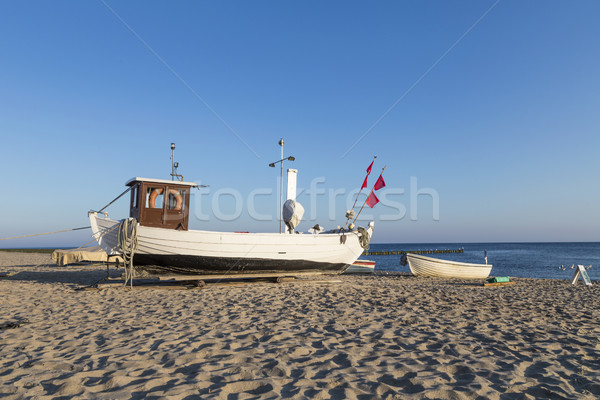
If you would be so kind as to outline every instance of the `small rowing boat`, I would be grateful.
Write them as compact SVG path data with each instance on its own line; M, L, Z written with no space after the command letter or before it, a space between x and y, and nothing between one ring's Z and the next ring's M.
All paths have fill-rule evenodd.
M343 273L347 274L354 273L365 274L374 272L375 264L377 262L370 260L357 260Z
M407 253L407 259L411 272L416 276L423 276L453 278L480 279L487 278L490 274L492 268L492 264L477 264L458 262L438 259L415 254Z

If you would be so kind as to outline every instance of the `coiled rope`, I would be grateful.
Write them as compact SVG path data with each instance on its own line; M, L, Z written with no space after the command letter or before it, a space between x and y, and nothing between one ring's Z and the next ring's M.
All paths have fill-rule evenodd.
M366 229L362 227L358 227L357 229L360 235L359 240L360 244L363 249L368 250L369 248L370 238L368 233Z
M124 286L126 286L129 280L131 288L133 284L133 260L135 252L137 249L137 220L134 218L129 218L124 220L119 224L118 239L118 243L123 257L125 269L125 279Z

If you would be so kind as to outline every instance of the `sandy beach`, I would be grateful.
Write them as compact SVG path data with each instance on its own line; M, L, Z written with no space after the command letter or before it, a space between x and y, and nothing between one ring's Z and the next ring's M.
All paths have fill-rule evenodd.
M600 284L586 288L581 282L574 286L567 280L514 279L514 286L483 287L479 281L416 278L408 275L379 273L371 276L345 276L301 280L283 283L255 283L248 285L208 285L200 289L170 290L155 288L76 290L106 277L106 269L98 266L55 266L48 255L0 252L0 377L0 397L11 399L30 398L168 398L177 399L208 398L245 399L310 398L389 399L537 399L541 398L590 399L600 398Z

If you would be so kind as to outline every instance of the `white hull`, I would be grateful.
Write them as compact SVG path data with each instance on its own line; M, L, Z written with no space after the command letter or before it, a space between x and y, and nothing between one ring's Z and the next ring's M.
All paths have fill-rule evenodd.
M347 274L356 273L361 274L374 273L375 265L375 261L365 260L357 260L343 273Z
M341 273L363 253L359 238L361 234L356 231L340 233L306 234L250 233L218 232L193 230L183 231L142 226L137 224L137 249L133 260L136 265L152 265L165 272L208 274L217 274L230 273L234 274L292 272L318 272ZM98 239L99 245L109 254L120 254L118 243L118 221L100 217L97 213L90 213L90 221L93 233ZM373 230L370 226L366 231L370 238Z
M435 277L456 278L479 279L487 278L491 272L492 264L479 264L463 263L438 259L423 256L414 254L408 253L407 258L410 270L416 276L426 276Z

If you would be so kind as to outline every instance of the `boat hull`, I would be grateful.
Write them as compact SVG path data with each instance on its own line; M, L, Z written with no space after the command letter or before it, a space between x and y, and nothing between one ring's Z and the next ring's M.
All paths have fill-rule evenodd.
M183 231L142 226L137 224L137 246L133 260L134 264L149 272L159 274L208 275L239 274L266 274L319 273L338 274L344 272L363 252L360 242L361 233L356 231L341 233L297 234L217 232L191 230ZM100 217L97 213L90 213L90 221L93 232L101 247L110 254L121 254L118 242L118 228L120 221ZM370 238L373 230L370 226L365 232Z
M352 273L361 274L365 274L374 273L375 265L375 261L367 260L357 260L345 270L344 274L354 274Z
M407 258L410 270L415 276L436 277L452 278L475 279L483 279L489 276L492 268L492 264L479 264L463 263L444 260L408 253Z
M263 274L303 272L304 273L330 273L335 274L343 272L349 265L342 263L329 263L300 260L267 259L261 258L210 257L189 255L134 254L134 265L144 266L147 272L159 274L163 273L208 275L245 274L252 273Z

